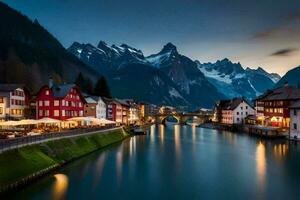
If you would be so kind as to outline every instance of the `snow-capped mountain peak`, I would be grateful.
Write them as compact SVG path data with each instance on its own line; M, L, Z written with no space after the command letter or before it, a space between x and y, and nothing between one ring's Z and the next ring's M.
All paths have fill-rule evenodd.
M274 84L274 80L273 76L260 67L256 69L252 69L248 68L244 69L240 63L234 63L226 58L222 60L219 60L215 63L210 63L198 64L199 69L208 79L220 92L229 97L244 96L248 98L253 98L262 93L266 90L272 88Z

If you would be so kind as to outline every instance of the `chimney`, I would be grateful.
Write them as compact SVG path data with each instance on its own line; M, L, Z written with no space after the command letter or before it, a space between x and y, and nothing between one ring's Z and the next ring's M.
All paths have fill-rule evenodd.
M284 86L284 87L288 87L289 83L288 85L288 81L285 81Z
M50 75L48 84L49 88L52 88L53 86L53 79Z

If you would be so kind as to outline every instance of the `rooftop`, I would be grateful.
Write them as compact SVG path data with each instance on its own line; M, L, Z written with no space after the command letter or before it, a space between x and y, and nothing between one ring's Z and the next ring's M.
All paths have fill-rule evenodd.
M273 90L270 90L268 91L264 94L257 98L258 99L262 101L277 100L295 100L300 99L300 89L295 87L285 85L285 86L280 87Z

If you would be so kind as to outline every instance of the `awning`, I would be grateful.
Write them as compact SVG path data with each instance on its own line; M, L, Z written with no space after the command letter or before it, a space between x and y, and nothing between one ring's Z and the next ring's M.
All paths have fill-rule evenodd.
M31 125L38 124L38 120L28 119L23 119L25 120L18 121L18 125Z
M0 126L15 126L19 125L18 121L3 121L5 122L0 122Z
M48 118L44 118L37 120L38 124L41 123L60 123L61 121L56 119Z

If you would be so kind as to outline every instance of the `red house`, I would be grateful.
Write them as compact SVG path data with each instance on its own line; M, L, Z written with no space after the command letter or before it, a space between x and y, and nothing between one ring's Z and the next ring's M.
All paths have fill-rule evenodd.
M80 89L74 84L68 84L54 85L50 83L50 87L46 85L41 88L36 98L36 118L39 119L47 117L55 119L63 120L74 117L83 116L84 114L84 104L86 103L85 99L81 93Z

